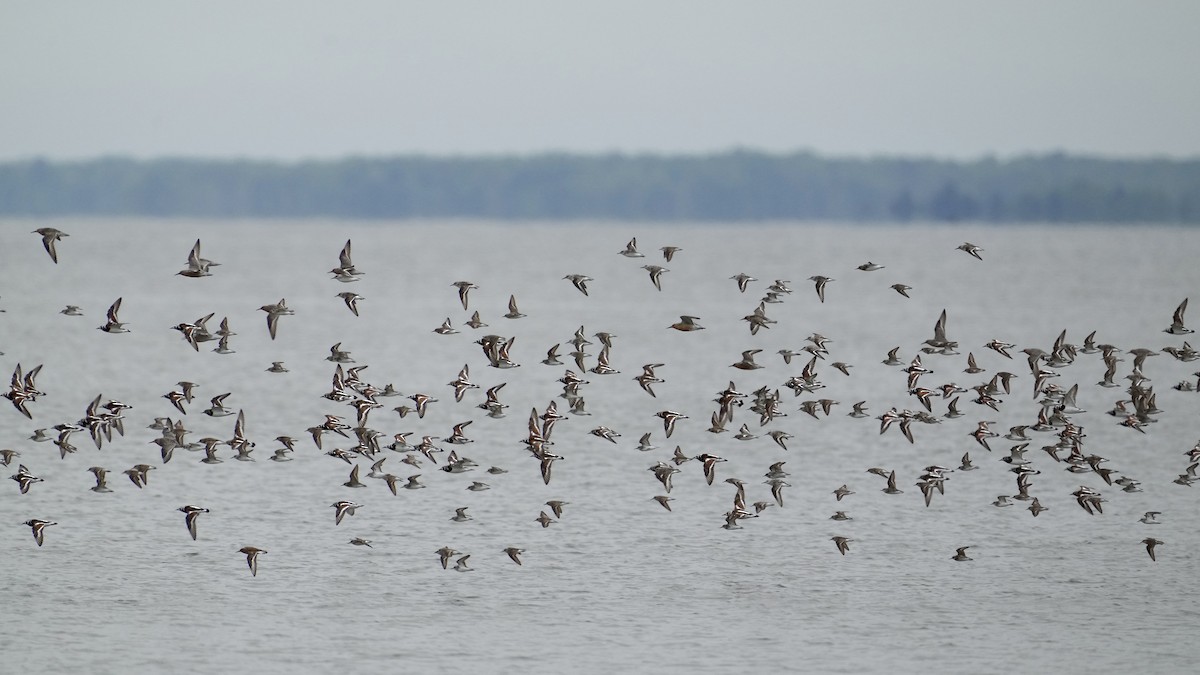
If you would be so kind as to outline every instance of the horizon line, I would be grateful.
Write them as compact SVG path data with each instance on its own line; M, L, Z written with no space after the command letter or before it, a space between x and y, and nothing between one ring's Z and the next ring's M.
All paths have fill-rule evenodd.
M595 159L700 159L746 155L779 159L806 156L828 161L926 161L953 164L970 164L987 162L1008 163L1025 160L1059 157L1078 160L1191 163L1200 161L1200 154L1181 156L1159 153L1133 155L1075 151L1061 149L1004 153L985 153L969 157L955 157L946 155L884 152L865 154L823 152L806 148L787 150L767 150L743 146L736 146L722 150L696 151L613 150L609 151L548 150L522 152L461 152L439 153L426 152L356 153L352 152L339 155L319 155L287 158L266 156L173 154L141 156L132 154L108 153L77 157L57 157L38 155L0 159L0 166L42 162L62 165L95 163L105 161L123 161L146 164L162 162L243 163L290 165L408 159L443 161L522 160L554 158Z

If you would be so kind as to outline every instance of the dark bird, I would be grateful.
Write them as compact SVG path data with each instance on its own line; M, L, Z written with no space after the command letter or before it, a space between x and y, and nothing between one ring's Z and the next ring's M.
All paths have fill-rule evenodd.
M835 544L839 553L844 556L849 549L848 544L853 540L840 536L835 536L830 539L835 542Z
M1155 547L1158 545L1163 545L1163 542L1154 538L1147 538L1141 541L1145 544L1147 552L1152 561L1156 561ZM40 538L39 543L40 545Z

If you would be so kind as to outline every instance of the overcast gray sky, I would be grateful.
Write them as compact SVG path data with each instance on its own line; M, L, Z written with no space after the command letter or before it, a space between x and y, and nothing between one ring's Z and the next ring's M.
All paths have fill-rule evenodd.
M1003 2L866 0L722 2L653 0L458 2L252 0L7 1L0 8L0 158L85 158L109 153L145 157L186 155L291 159L348 155L518 153L550 151L696 153L742 147L779 152L806 149L832 155L912 154L964 158L1059 150L1115 156L1200 156L1200 1L1007 0Z

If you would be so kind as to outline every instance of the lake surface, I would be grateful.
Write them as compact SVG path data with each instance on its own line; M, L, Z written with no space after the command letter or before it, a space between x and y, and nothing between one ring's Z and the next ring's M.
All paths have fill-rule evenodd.
M1200 396L1171 388L1200 369L1160 352L1142 366L1162 411L1142 434L1106 414L1126 393L1134 348L1179 347L1188 337L1163 333L1182 299L1200 293L1200 231L1170 228L530 223L12 219L0 221L0 369L42 367L29 419L0 401L0 446L22 453L12 461L45 480L21 495L12 480L0 487L0 632L9 638L0 672L584 672L1119 672L1183 672L1193 669L1194 577L1200 567L1199 488L1174 484L1200 434ZM472 444L439 446L476 460L478 469L458 474L400 463L405 454L385 450L384 472L421 475L427 489L392 492L359 461L366 489L344 488L351 466L318 450L306 430L335 414L354 425L354 409L327 399L335 364L325 360L335 342L350 352L364 381L437 398L424 418L392 412L405 398L382 398L367 422L387 439L400 432L447 438L461 421ZM1105 371L1099 354L1081 354L1052 381L1064 389L1078 383L1085 451L1142 486L1129 494L1093 473L1072 474L1039 448L1057 441L1055 432L1031 432L1032 494L1050 509L1034 519L1024 503L994 508L997 495L1016 495L1015 476L1001 460L1015 442L993 437L989 453L969 435L983 419L999 432L1036 422L1040 408L1022 348L1049 349L1061 330L1076 345L1089 333L1123 350L1115 389L1096 386ZM880 363L894 346L907 365L945 308L959 356L926 355L920 387L977 386L1002 369L1018 376L996 412L960 395L961 418L949 419L940 393L930 403L941 424L915 424L913 444L874 418L890 408L920 410L900 368ZM182 448L164 465L149 425L157 416L184 420L190 439L232 437L235 417L206 417L209 398L229 392L225 405L244 412L256 462L238 462L224 445L214 466ZM60 460L57 446L27 440L35 429L78 421L96 395L125 402L125 432L97 450L85 431L70 437L78 451ZM600 330L614 334L610 376L584 372L587 416L568 414L559 379L574 366L567 341L583 326L587 368L596 366ZM708 433L715 398L732 380L740 392L781 389L784 415L761 427L757 414L740 407L726 434ZM524 445L529 411L555 401L567 418L555 425L550 450L562 456L547 486ZM763 473L780 460L790 474L783 504L723 530L736 491L724 478L746 480L747 502L773 501ZM725 458L711 487L696 460L678 467L669 513L651 499L666 492L648 469L678 447L689 456L710 452ZM212 313L230 319L232 355L193 349L170 327ZM813 332L829 337L829 357L815 365L825 389L796 397L782 384L805 368L807 354L785 364L778 350L800 350ZM915 484L926 465L956 466L968 451L979 470L953 473L927 509ZM775 324L753 336L746 321L773 280L788 280L794 292L764 309ZM512 369L492 369L476 341L486 333L515 338ZM205 279L178 276L197 237L216 266ZM348 238L361 281L343 285L328 274ZM507 416L494 420L477 407L485 389L502 383ZM31 230L49 225L67 232L54 265ZM1083 484L1104 494L1104 514L1088 515L1070 494ZM128 335L99 332L106 308L120 296ZM435 551L445 545L470 556L468 574L442 569ZM259 308L284 298L296 314L280 318L275 341ZM185 379L198 385L184 416L164 396ZM632 380L646 363L661 363L653 399ZM466 364L476 385L458 404L448 384ZM281 434L299 439L292 462L268 462ZM551 498L567 501L562 518L546 529L535 520ZM798 405L816 397L839 400L829 416L809 417ZM139 462L158 466L139 490L121 472ZM887 495L871 466L895 470L903 494ZM336 526L331 503L345 498L365 506ZM178 506L205 506L192 542ZM686 414L668 440L656 412L669 409ZM108 468L109 495L92 492L91 465ZM54 520L39 548L23 521ZM703 331L669 331L680 315L699 316ZM1012 361L982 346L994 338L1015 344ZM267 549L251 577L241 546ZM665 265L660 293L641 265ZM761 370L730 368L751 348ZM453 282L474 281L465 312ZM337 293L364 295L355 318ZM808 277L831 276L823 304ZM615 445L588 432L603 425L621 434ZM645 259L617 255L635 235ZM774 428L794 435L784 450L765 434ZM954 248L966 240L982 246L982 261ZM528 317L504 319L510 293ZM564 275L592 276L585 297ZM730 278L740 272L756 277L744 294ZM564 366L540 363L557 342ZM463 325L474 309L489 326L475 330ZM838 555L832 536L852 538L847 555ZM648 431L657 450L639 452L637 439ZM355 442L326 434L324 451ZM869 418L847 416L857 401L866 401ZM1146 511L1161 511L1160 526L1138 522ZM986 372L964 374L968 351ZM1163 540L1151 562L1141 539ZM843 483L856 493L836 502L832 492ZM67 303L83 307L81 318L58 313ZM448 317L459 334L432 332ZM501 550L524 548L522 567ZM284 361L290 373L266 373L272 361ZM757 439L733 439L743 422ZM665 263L659 247L683 249ZM473 521L450 520L465 505ZM950 560L962 545L973 561ZM909 300L888 286L911 285ZM828 364L851 364L848 377ZM885 269L858 271L869 260ZM840 509L854 520L829 520Z

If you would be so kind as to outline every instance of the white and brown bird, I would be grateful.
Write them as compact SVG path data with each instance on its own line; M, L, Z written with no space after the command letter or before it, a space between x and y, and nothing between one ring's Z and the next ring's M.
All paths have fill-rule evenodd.
M239 552L245 554L247 559L247 564L253 576L257 576L258 562L259 555L267 553L268 551L251 546L247 546L239 549Z
M667 438L670 438L675 428L677 421L681 419L688 419L688 416L681 413L669 410L664 410L654 414L663 420L665 434Z
M45 527L58 524L53 521L47 521L36 519L32 519L26 521L23 523L31 528L33 537L40 548L44 542L44 531Z
M209 509L190 505L186 505L177 509L185 514L185 523L193 541L197 539L197 527L196 523L198 518L201 513L210 513Z

